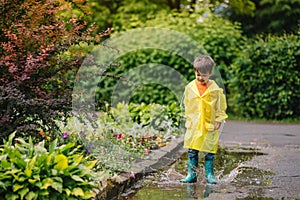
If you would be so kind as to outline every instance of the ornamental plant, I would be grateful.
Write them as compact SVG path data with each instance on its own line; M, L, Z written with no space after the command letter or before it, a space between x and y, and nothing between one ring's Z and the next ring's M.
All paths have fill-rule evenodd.
M59 199L63 200L78 199L89 199L95 196L96 179L97 175L93 170L97 161L93 160L90 160L79 151L80 146L76 147L75 148L74 143L68 143L64 145L57 146L57 140L52 141L48 148L45 148L43 141L35 145L30 138L28 143L21 138L15 138L15 132L9 136L8 141L4 141L0 148L0 194L3 198L12 200L17 199L48 199Z
M11 133L16 130L18 135L29 135L39 137L38 130L50 131L52 132L57 131L57 127L55 126L54 119L63 119L65 114L70 108L70 100L72 89L72 78L76 73L84 56L85 50L73 48L80 42L88 42L92 37L94 42L101 36L89 37L93 29L84 22L83 13L74 12L75 7L80 6L82 12L85 10L81 2L70 2L62 0L47 0L43 1L29 0L20 1L16 0L2 0L0 6L1 11L0 26L0 134L1 138L6 137Z
M169 107L156 104L142 105L133 104L129 105L119 103L116 107L110 108L109 113L105 112L98 112L97 117L91 121L88 117L80 116L75 116L68 118L68 122L66 126L61 123L57 122L62 133L60 142L69 141L73 141L83 145L85 153L97 159L97 170L113 173L127 171L136 160L150 158L152 150L167 145L172 139L180 134L180 130L178 126L179 121L172 122L172 118L177 118L174 113L180 114L179 108L174 105Z

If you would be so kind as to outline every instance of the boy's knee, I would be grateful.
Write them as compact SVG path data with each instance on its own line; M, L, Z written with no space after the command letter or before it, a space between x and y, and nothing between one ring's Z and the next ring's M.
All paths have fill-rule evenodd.
M206 153L205 158L205 160L213 160L215 155L216 154L210 153Z
M188 151L188 157L192 158L193 157L198 157L199 150L198 152L198 150L190 149Z

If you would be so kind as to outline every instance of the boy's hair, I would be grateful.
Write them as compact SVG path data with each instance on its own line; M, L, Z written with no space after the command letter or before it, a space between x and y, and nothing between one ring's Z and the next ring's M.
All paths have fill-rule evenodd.
M213 60L210 56L202 55L198 57L197 57L194 61L193 65L194 69L202 73L211 73L215 64Z

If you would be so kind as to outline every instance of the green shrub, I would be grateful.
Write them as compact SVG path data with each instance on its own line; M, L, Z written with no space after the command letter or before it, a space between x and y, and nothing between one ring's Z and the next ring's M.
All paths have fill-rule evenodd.
M199 46L204 49L205 52L213 58L223 78L226 80L227 68L239 54L243 47L244 42L246 42L246 38L242 36L241 25L238 23L233 23L221 17L217 16L205 9L200 9L194 13L185 12L179 13L175 12L167 13L162 12L158 14L151 20L149 20L145 23L141 23L139 27L153 27L166 28L172 30L178 31L190 37L197 42ZM181 63L173 68L185 74L189 71L190 65L183 65ZM164 61L172 62L175 58L166 60ZM193 72L191 70L191 74L187 73L193 76ZM197 56L203 52L198 52ZM169 65L173 67L175 65ZM190 79L190 76L186 77Z
M236 115L244 117L255 118L275 119L280 120L287 118L300 117L300 111L299 102L300 96L300 39L299 35L286 35L281 37L269 36L265 38L261 37L251 41L246 45L240 56L231 67L231 75L229 89L232 91L229 99L229 107Z
M134 121L144 126L149 125L157 126L158 127L165 121L171 120L172 124L171 125L175 127L179 127L182 115L181 114L181 109L179 105L175 102L173 102L170 106L155 104L132 104L134 103L129 104L129 109L130 115Z
M118 66L114 65L106 71L112 77L121 77L125 76L127 79L128 71L135 69L141 66L145 66L143 71L136 72L131 74L129 81L135 83L144 83L144 85L138 84L134 89L134 93L130 94L130 102L137 103L147 103L170 104L179 100L169 86L170 85L176 86L176 91L180 91L183 93L185 84L195 78L192 64L193 60L200 54L207 54L212 56L223 79L223 83L227 86L228 65L230 66L243 47L245 40L241 33L239 24L235 24L216 16L210 15L206 16L201 13L190 14L185 12L181 13L163 13L156 15L156 17L144 23L139 24L138 28L154 27L169 31L169 35L162 35L157 41L153 34L149 36L149 32L145 31L145 35L141 34L137 37L134 35L122 38L122 45L127 46L132 45L136 40L136 45L141 47L146 46L149 41L156 43L158 47L168 47L167 49L159 48L145 48L135 49L119 57L115 62ZM99 83L96 93L96 97L100 106L103 101L109 102L115 86L121 80L104 77ZM158 70L152 65L159 64L164 66L168 66L183 76L186 81L176 81L166 85L167 77L172 77L172 73L171 69L164 74L155 74ZM146 84L149 77L155 77L157 82ZM123 34L130 34L129 26L127 30ZM179 55L179 53L187 54L186 58ZM139 82L139 77L143 77L145 80ZM180 33L176 36L172 31ZM131 37L136 37L134 41ZM118 46L117 42L116 44L111 46ZM145 72L149 76L144 76ZM202 17L203 21L198 20ZM128 96L127 93L122 96Z
M31 139L27 142L20 138L14 139L15 135L14 133L9 136L9 140L4 142L0 149L0 195L6 199L54 199L75 199L89 199L95 195L93 190L96 186L94 180L96 175L92 170L96 163L96 161L88 161L87 158L78 151L79 146L75 148L73 143L69 143L65 145L57 146L57 140L54 140L47 150L44 146L44 141L34 145Z
M172 54L172 52L167 52L160 49L147 49L143 50L140 50L129 53L115 61L120 64L121 67L116 68L112 68L106 73L119 77L125 77L129 82L120 79L104 78L99 82L96 95L100 107L102 101L111 102L112 96L116 89L116 85L121 83L126 88L130 88L135 84L133 92L129 89L120 91L117 95L122 98L130 96L129 101L136 104L144 103L148 104L153 103L170 105L173 102L179 102L178 97L174 92L180 91L183 93L186 80L192 78L194 74L191 63L177 55ZM172 77L175 72L183 76L183 82L177 79ZM185 47L178 45L178 49ZM172 70L167 69L168 66Z

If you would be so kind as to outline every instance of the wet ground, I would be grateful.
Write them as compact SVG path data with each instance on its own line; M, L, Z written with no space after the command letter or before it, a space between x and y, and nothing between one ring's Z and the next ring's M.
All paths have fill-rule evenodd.
M225 193L232 193L232 191L241 191L250 186L249 191L253 188L268 186L270 182L270 175L273 173L262 170L244 164L245 162L250 160L255 156L263 155L262 153L254 151L244 151L239 152L221 149L218 153L215 164L216 172L216 176L218 181L217 185L206 184L204 177L203 162L203 155L200 154L198 172L198 182L191 184L183 184L178 181L186 175L186 167L187 157L186 153L174 164L158 173L153 174L148 176L123 194L123 199L146 200L164 200L199 199L208 198L211 194L216 193L220 194ZM247 197L252 196L257 197L260 195L252 191L251 193L247 193ZM241 195L242 198L245 198Z
M193 184L183 184L178 181L186 174L186 161L187 157L186 153L176 162L157 173L149 175L129 189L122 195L122 199L143 200L173 200L196 199L223 199L246 200L255 199L259 200L286 199L300 199L300 124L294 124L287 125L277 124L266 124L235 122L228 122L225 127L220 139L220 149L216 156L215 167L215 172L218 182L216 185L207 184L204 179L203 158L200 153L198 172L198 182Z

